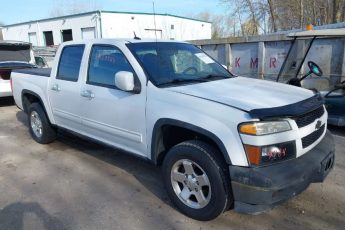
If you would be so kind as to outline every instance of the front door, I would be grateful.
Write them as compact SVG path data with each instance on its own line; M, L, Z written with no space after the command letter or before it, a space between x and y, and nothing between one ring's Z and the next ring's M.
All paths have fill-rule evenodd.
M146 94L143 89L140 94L136 94L122 91L116 88L115 83L115 74L120 71L129 71L136 75L133 69L123 53L116 46L102 45L93 45L90 55L89 64L86 83L82 86L81 93L82 97L81 104L83 111L82 116L82 120L84 131L89 136L101 141L125 150L141 155L146 155L146 137L145 114Z

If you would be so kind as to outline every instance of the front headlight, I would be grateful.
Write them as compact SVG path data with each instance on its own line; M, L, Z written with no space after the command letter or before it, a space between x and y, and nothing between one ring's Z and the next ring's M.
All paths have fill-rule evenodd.
M244 123L239 126L239 131L241 134L256 135L258 135L257 136L270 134L283 132L291 130L291 127L288 121L265 121L261 122L256 122Z
M247 156L248 162L252 165L256 166L269 164L282 161L296 157L296 148L295 141L289 141L291 142L279 143L275 144L266 146L253 146L244 144L244 146Z

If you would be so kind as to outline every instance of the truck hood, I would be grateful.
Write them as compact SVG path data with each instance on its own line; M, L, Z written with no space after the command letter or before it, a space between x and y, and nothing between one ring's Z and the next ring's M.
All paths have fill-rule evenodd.
M166 90L212 101L230 106L247 112L255 109L259 109L279 107L297 103L307 99L313 97L314 93L312 91L301 88L280 83L241 77L237 77L229 79L214 81L168 88Z

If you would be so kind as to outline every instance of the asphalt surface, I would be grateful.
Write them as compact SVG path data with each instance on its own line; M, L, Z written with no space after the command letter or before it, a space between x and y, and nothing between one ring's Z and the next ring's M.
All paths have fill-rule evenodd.
M282 205L266 213L254 216L239 214L232 211L228 211L213 221L201 222L186 217L175 210L169 200L161 182L160 170L148 163L127 154L79 138L65 132L60 133L58 138L54 143L47 145L40 145L33 141L29 134L25 114L17 109L10 99L0 99L0 229L18 230L27 229L33 230L48 229L127 229L272 229L345 229L345 128L331 128L336 140L336 166L323 184L312 184L306 191Z

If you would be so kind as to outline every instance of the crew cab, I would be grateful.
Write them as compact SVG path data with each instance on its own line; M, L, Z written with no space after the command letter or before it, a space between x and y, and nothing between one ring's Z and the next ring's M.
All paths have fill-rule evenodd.
M136 155L161 167L164 183L168 194L174 205L184 214L199 220L210 220L229 209L247 213L258 213L268 210L305 190L311 183L323 181L334 166L334 143L332 135L327 129L327 114L321 96L309 90L278 83L256 80L235 76L197 47L185 42L130 39L126 40L101 39L82 42L66 42L59 47L52 69L17 70L12 74L13 92L16 105L28 114L29 130L34 140L44 145L55 140L57 129L64 129Z
M0 97L12 96L11 86L10 81L11 71L15 69L27 68L31 68L35 66L35 62L33 52L30 43L23 42L17 41L0 41Z

